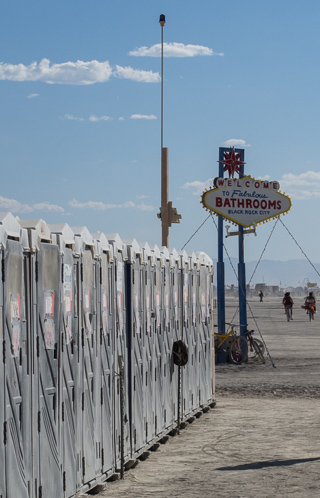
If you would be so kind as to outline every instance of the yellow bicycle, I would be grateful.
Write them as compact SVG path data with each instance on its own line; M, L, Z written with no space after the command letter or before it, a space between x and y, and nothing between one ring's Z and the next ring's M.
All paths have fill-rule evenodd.
M215 341L215 345L216 351L217 353L224 343L226 349L222 351L226 352L231 361L236 364L239 364L246 360L248 356L248 344L246 339L242 336L238 335L234 329L235 325L230 323L225 324L231 326L231 330L226 334L222 334L214 333Z

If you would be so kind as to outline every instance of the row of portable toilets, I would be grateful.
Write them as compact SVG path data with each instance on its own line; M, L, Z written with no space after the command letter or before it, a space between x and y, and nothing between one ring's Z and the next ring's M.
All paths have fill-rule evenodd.
M3 436L0 440L0 497L66 498L115 476L124 465L129 466L177 426L179 419L186 420L212 404L214 395L214 361L212 335L213 268L211 259L203 253L187 253L120 238L117 234L90 234L86 227L71 228L68 224L48 225L42 220L20 221L10 213L1 213L0 218L1 264L0 331L3 351L0 357L0 424ZM188 349L188 363L180 368L173 362L173 344L180 340Z

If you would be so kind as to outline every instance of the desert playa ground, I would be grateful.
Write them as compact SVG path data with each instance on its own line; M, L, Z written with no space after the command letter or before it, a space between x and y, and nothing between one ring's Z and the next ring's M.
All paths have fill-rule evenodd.
M150 455L148 459L125 473L124 479L107 484L100 497L178 497L191 498L203 496L210 497L243 497L250 498L279 497L315 497L320 495L320 306L314 321L310 322L302 307L302 298L295 298L293 321L286 321L280 298L266 298L262 304L254 297L248 301L248 323L250 329L255 329L255 336L259 338L259 328L272 359L265 352L266 364L252 359L247 363L239 365L225 364L216 364L216 407L205 413ZM226 301L226 321L237 321L237 299L231 298Z

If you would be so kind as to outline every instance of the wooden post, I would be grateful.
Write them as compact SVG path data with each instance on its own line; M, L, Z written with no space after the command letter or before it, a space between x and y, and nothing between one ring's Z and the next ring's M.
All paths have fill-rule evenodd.
M168 148L163 148L162 146L161 153L161 211L162 233L162 246L169 247L169 231L168 208L169 187L168 182Z

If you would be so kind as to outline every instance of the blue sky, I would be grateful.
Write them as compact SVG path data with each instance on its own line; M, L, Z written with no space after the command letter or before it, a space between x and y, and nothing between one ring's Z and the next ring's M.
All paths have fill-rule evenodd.
M170 228L170 246L180 249L209 215L201 208L200 195L218 173L219 147L232 145L245 148L246 173L256 177L280 181L280 188L292 198L292 211L281 220L312 261L320 262L317 219L320 197L319 123L320 43L319 26L320 4L318 0L271 0L264 2L253 0L201 0L197 2L136 0L60 0L50 1L2 0L0 8L0 158L2 170L0 189L0 211L9 211L23 219L43 218L47 223L67 223L71 226L85 225L92 232L119 233L120 237L161 245L161 226L157 216L160 204L160 125L161 67L159 14L165 14L164 43L164 146L169 148L169 198L182 216L181 223ZM285 260L305 257L286 229L278 222L264 253L266 259ZM214 259L217 255L217 235L215 226L210 218L185 247L189 251L205 251ZM257 228L257 236L245 236L245 256L248 261L259 259L275 222L270 222ZM237 237L224 240L230 256L238 256Z

